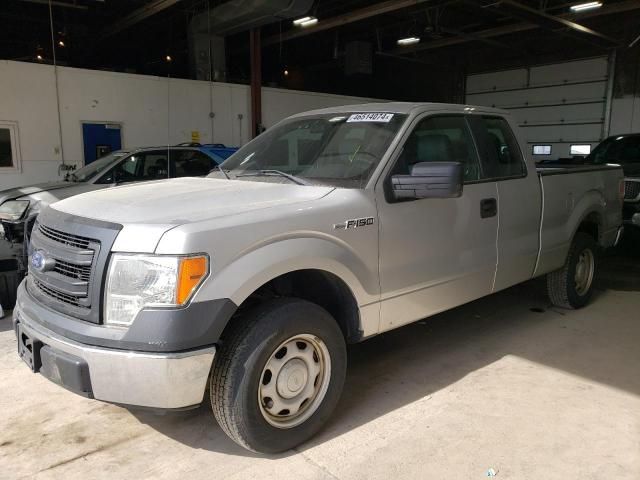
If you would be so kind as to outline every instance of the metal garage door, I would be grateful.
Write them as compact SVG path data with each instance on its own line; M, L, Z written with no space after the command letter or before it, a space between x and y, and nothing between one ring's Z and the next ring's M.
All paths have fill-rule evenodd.
M584 145L595 146L608 132L611 90L609 61L606 56L558 64L554 64L466 76L466 104L492 106L510 110L521 125L531 153L535 152L536 161L548 159L568 158L588 149Z

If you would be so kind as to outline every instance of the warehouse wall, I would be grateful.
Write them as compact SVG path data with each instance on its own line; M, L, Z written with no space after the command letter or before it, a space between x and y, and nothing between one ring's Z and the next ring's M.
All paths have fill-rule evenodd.
M167 78L58 67L58 85L63 148L65 163L83 166L82 121L122 123L123 148L142 146L172 144L191 141L193 131L199 132L201 143L223 143L229 145L240 145L249 141L250 107L249 86ZM0 121L17 122L21 155L21 167L19 171L0 171L0 189L58 179L58 168L62 161L62 152L59 137L55 76L53 66L0 60ZM263 92L263 122L267 128L286 116L309 109L371 101L364 98L265 88ZM214 111L214 119L210 118L209 111Z
M614 98L612 104L612 110L610 130L611 135L627 133L636 133L640 132L640 45L636 45L634 49L619 51L617 55L615 78Z
M571 157L570 144L589 144L593 147L605 136L640 131L640 49L628 52L619 52L614 62L616 67L614 77L610 78L609 60L606 56L560 63L469 75L466 84L466 103L493 106L510 110L521 126L530 149L534 144L552 145L552 154L548 156L534 156L536 160ZM610 106L610 115L607 120L607 98L610 86L614 88Z
M521 126L530 153L534 145L551 145L551 154L535 156L536 161L571 157L570 145L581 144L597 145L606 132L607 98L609 84L608 57L599 57L568 62L471 75L467 77L466 90L466 103L493 106L509 110Z
M613 135L628 133L640 133L640 95L626 95L620 98L614 98L612 104L612 109L610 134Z

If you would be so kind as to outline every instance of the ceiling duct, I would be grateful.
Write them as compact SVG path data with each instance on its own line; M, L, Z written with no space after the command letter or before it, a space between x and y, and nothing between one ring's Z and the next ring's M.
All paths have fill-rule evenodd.
M227 35L247 30L283 20L304 16L312 7L315 0L231 0L211 10L210 15L210 30L212 34L221 35ZM207 12L194 17L190 26L193 32L204 33L209 31Z

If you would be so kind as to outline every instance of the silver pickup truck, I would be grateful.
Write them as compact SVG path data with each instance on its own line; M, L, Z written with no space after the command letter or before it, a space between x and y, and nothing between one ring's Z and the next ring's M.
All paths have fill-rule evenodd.
M209 396L217 422L234 441L251 450L270 453L289 449L309 438L325 423L340 398L347 365L346 346L545 274L550 298L557 307L582 308L591 297L599 250L616 244L622 230L623 170L614 165L536 170L514 122L505 111L461 105L390 103L352 106L308 112L287 118L243 147L207 178L181 178L91 192L55 203L40 214L33 230L29 274L20 286L14 316L19 354L32 370L73 391L95 399L124 405L162 409L184 409L199 405Z

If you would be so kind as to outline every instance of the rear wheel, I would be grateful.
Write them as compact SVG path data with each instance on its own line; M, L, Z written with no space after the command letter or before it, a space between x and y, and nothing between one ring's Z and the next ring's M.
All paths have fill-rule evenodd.
M346 372L346 345L340 328L328 312L313 303L296 299L279 299L267 303L235 320L226 334L216 356L211 381L210 395L215 417L222 428L236 443L250 450L265 453L276 453L295 447L315 434L327 420L339 400Z
M593 286L597 271L597 259L598 247L594 239L588 234L578 232L575 236L567 257L565 264L562 268L547 275L547 289L549 297L554 305L564 308L580 308L586 305L592 296Z

